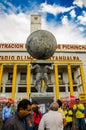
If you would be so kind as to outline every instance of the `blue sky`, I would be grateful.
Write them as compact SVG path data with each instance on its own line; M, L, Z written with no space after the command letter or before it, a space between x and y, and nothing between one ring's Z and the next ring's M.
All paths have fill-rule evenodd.
M42 20L42 29L47 30L53 33L56 38L57 42L57 44L86 44L86 0L44 0L37 0L39 1L33 0L0 0L0 43L25 43L27 38L30 34L30 15L33 14L41 14Z

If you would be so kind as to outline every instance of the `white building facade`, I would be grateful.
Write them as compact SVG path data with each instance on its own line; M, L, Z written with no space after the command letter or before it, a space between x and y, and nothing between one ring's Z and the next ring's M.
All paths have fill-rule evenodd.
M69 45L57 44L57 49L53 56L50 58L46 60L38 60L33 58L28 54L24 44L16 44L11 43L13 44L0 44L0 91L1 89L0 94L13 99L18 100L22 98L38 97L40 98L47 97L56 99L60 98L64 98L67 96L74 96L79 97L81 93L84 95L85 95L86 91L86 45ZM32 71L30 66L37 63L41 65L47 64L52 65L53 65L53 69L51 73L47 76L49 76L48 83L49 87L47 91L43 93L43 92L37 93L34 87L35 78L35 74ZM85 99L85 96L83 98L82 96L80 97Z
M38 60L33 58L28 54L26 49L25 47L25 43L0 43L0 95L3 95L8 98L11 98L15 100L19 100L23 98L29 98L33 99L35 98L43 100L43 101L51 99L52 100L60 98L60 99L64 98L68 96L74 96L78 97L82 100L86 100L86 45L76 45L58 44L57 42L57 48L53 56L50 58L46 60ZM36 77L35 73L31 70L31 66L35 64L38 64L42 66L44 65L48 65L53 66L53 70L49 73L48 74L48 90L45 91L47 92L37 92L35 88L34 87L34 83L36 79ZM31 15L31 33L37 30L41 30L41 16L39 15ZM44 83L43 81L41 87L44 87Z

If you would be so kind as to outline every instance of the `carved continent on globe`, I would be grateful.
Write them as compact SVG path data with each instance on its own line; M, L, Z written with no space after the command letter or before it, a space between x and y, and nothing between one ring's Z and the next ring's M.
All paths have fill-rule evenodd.
M34 58L42 60L40 59L47 59L51 57L54 53L56 49L57 45L56 39L55 38L53 34L48 31L44 30L38 30L34 32L30 34L31 35L27 38L26 45L27 52Z

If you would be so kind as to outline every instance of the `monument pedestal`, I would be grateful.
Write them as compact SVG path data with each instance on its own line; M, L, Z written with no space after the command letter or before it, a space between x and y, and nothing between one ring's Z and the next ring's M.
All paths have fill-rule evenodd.
M44 93L31 93L30 96L30 100L33 101L34 101L34 100L38 102L40 108L41 105L41 107L44 106L46 107L42 109L46 109L45 110L46 113L47 109L52 102L54 101L54 95L55 97L54 93L52 93L48 92L50 93L46 92Z
M52 92L53 93L48 92L40 93L42 92L38 93L31 93L30 96L32 98L54 98L54 93Z

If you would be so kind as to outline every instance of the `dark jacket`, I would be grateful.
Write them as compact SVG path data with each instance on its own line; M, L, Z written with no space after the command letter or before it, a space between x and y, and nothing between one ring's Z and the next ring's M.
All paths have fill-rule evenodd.
M25 130L24 120L19 117L17 113L16 112L13 116L6 121L2 129L3 130Z

